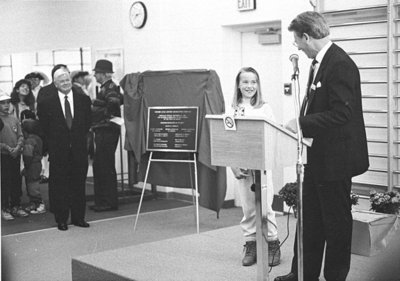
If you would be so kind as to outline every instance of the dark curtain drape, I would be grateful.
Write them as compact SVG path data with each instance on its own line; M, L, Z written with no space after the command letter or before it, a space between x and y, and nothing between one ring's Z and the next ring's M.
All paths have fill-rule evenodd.
M149 155L146 151L146 135L147 113L148 107L155 106L199 106L199 112L198 151L197 155L198 179L200 198L200 205L218 213L223 204L226 192L226 169L222 167L216 167L211 165L209 124L205 118L205 114L222 114L225 108L223 96L218 75L212 70L178 70L174 71L148 71L141 73L126 74L119 84L124 89L124 113L126 133L125 149L134 152L136 159L140 164L139 180L143 182ZM187 163L162 163L152 162L147 182L152 184L166 186L185 188L194 188L194 166ZM153 153L153 158L188 159L190 153L164 152Z

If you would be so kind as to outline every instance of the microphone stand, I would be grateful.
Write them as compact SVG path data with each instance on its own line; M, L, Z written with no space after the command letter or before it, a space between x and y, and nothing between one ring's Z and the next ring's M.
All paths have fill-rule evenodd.
M303 182L304 168L302 158L302 142L303 138L301 130L299 121L300 113L300 102L299 83L298 78L299 70L295 69L294 73L291 78L292 82L292 87L294 90L294 103L296 120L297 134L297 162L296 166L297 182L297 224L296 228L297 232L297 263L298 271L297 275L299 281L303 281L304 278L303 271L304 264L303 259L303 210L302 206L303 188Z

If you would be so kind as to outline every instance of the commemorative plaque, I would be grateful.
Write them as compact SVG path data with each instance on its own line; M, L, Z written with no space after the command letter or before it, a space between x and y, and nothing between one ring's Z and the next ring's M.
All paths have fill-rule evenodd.
M147 135L146 150L151 151L178 152L197 152L198 113L198 107L148 107Z

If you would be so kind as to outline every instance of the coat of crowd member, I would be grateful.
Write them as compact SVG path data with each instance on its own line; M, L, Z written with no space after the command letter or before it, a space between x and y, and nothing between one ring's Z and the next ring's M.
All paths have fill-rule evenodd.
M55 92L56 88L54 82L54 74L57 70L61 68L67 70L65 71L69 71L66 65L64 64L56 64L52 69L51 73L52 83L40 88L38 94L36 98L36 108L38 103L38 102L44 99L50 95ZM47 144L45 140L43 143L43 155L44 153L42 160L42 170L40 183L48 183L49 173L49 163L47 149Z
M24 117L21 121L22 130L24 135L24 145L22 154L23 158L24 168L22 173L25 179L26 188L30 203L24 210L32 214L41 214L46 212L44 201L43 201L40 189L40 184L42 168L43 143L41 137L40 138L41 132L40 125L34 113L27 110L21 113Z
M54 72L54 87L48 90L47 96L38 102L38 116L48 148L50 166L49 187L49 197L50 211L55 214L55 219L58 225L58 229L64 231L68 229L67 221L70 215L72 224L81 227L89 227L89 225L85 220L85 210L86 206L85 195L85 185L88 167L87 146L87 139L86 137L91 125L91 102L89 97L72 89L72 85L69 72L66 68L62 67Z
M0 91L0 116L2 127L0 134L1 166L1 209L2 207L1 215L4 220L12 220L16 217L24 217L28 215L21 207L22 186L22 178L20 172L20 164L21 154L23 150L23 142L24 140L19 120L9 112L11 97L1 90Z
M110 120L114 117L121 117L121 112L120 107L123 101L119 88L112 80L113 66L111 62L107 60L97 60L94 70L94 75L98 83L101 84L100 90L97 94L96 98L93 102L92 111L92 130L94 134L95 152L94 150L93 165L94 187L95 205L90 208L97 212L117 210L118 208L117 176L115 166L115 152L117 147L120 134L120 126Z
M304 280L311 281L318 281L324 257L324 276L327 281L345 281L350 267L352 233L351 194L352 177L364 173L369 167L368 153L365 128L362 110L361 88L359 71L356 65L346 52L329 39L329 27L323 16L316 12L305 12L298 15L290 24L288 29L293 32L295 46L313 60L306 95L298 119L303 136L307 138L313 138L312 146L307 149L307 163L304 170L303 197L303 244ZM296 239L291 270L289 274L275 278L275 281L298 281L298 256ZM287 128L296 131L296 118L287 124Z

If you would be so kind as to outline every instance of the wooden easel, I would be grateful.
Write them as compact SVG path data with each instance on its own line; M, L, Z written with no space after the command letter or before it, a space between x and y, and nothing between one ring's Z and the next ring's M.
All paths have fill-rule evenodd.
M136 217L134 226L134 230L135 232L140 212L147 181L148 175L150 168L151 162L165 162L186 163L193 163L194 165L195 188L195 195L196 217L196 222L197 232L199 235L199 213L198 192L197 168L196 157L196 153L193 153L193 160L189 160L167 159L154 159L153 156L153 152L151 152L150 155L147 167L144 181L140 200Z

